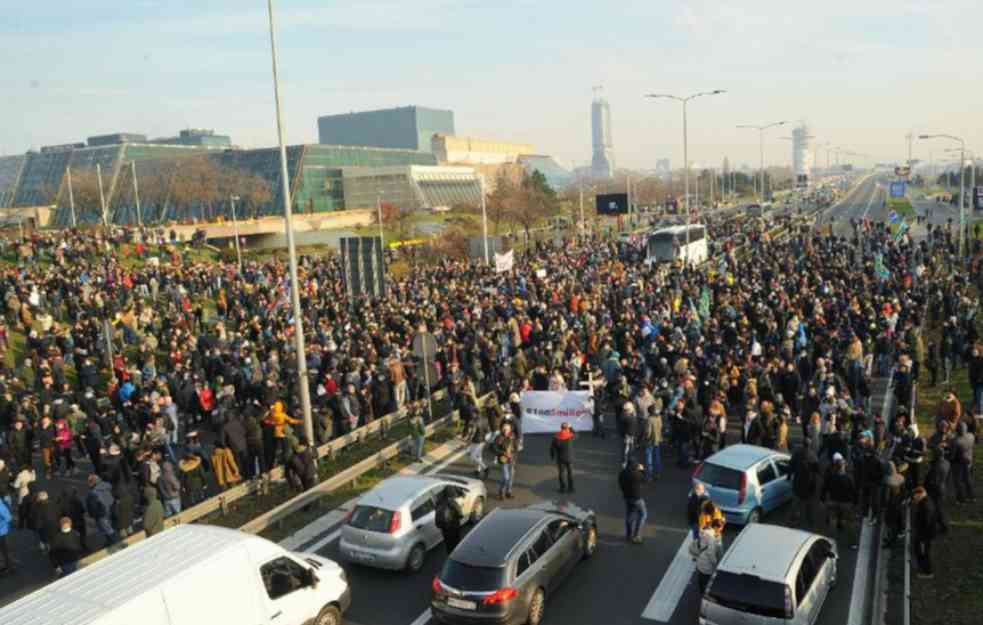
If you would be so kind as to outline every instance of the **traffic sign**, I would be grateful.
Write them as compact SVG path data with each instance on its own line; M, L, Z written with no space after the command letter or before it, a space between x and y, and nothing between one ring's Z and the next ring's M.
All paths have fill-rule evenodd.
M891 182L890 187L890 196L893 198L901 198L905 197L906 189L906 182L902 180L898 181Z

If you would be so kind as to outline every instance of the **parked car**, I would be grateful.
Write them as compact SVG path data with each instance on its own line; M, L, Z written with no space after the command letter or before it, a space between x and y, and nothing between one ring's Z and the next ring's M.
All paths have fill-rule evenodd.
M178 525L49 584L0 609L0 623L11 625L122 625L140 623L167 625L199 625L203 623L242 623L266 625L341 625L342 615L352 601L345 572L337 563L315 554L291 552L264 538L230 529L200 524Z
M442 542L442 535L435 522L436 504L445 493L459 501L465 522L477 522L483 517L487 495L484 483L479 480L443 474L424 476L398 476L387 479L360 498L342 528L340 550L343 557L354 563L385 569L417 571L422 568L428 551Z
M727 447L706 459L695 471L694 479L703 483L710 498L720 509L729 523L743 524L754 523L792 498L793 494L792 485L788 479L790 459L788 454L753 445L739 444Z
M700 625L718 625L736 623L751 625L811 625L816 622L829 593L836 583L838 554L835 542L824 536L779 526L764 524L753 524L745 527L724 555L702 598L698 621Z
M448 625L483 623L499 625L540 624L544 616L546 598L554 592L580 561L592 557L597 547L596 521L594 512L569 503L544 502L527 508L496 509L472 529L447 559L440 573L434 578L431 611L436 622Z

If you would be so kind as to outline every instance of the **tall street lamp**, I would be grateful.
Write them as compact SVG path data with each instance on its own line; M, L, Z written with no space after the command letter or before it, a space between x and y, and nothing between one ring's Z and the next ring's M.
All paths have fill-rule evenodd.
M669 94L645 94L649 98L665 98L674 100L682 103L683 135L684 163L684 194L686 221L688 227L691 219L690 208L689 185L690 165L688 155L687 105L689 101L695 98L703 96L711 96L726 93L726 90L717 90L700 92L684 97L677 96ZM689 227L686 230L686 244L689 245Z
M237 220L237 215L235 206L235 202L240 200L239 195L230 195L230 202L231 214L233 222L235 241L235 247L237 258L238 271L241 273L242 269L242 261L240 243L240 239Z
M315 444L310 398L301 305L294 234L292 223L291 197L290 192L282 116L274 16L273 0L267 0L268 9L275 107L280 159L281 191L283 202L286 235L288 248L292 306L294 321L294 332L297 361L298 386L303 414L305 434L309 444Z
M964 255L965 211L965 142L962 138L947 134L940 134L923 134L918 137L921 140L941 138L957 142L960 144L960 185L959 208L960 217L959 240L959 253L961 258Z
M756 129L759 133L760 167L760 199L763 203L765 195L765 187L764 154L763 141L764 131L771 128L781 126L787 124L788 120L784 120L764 125L738 125L737 128L742 129Z

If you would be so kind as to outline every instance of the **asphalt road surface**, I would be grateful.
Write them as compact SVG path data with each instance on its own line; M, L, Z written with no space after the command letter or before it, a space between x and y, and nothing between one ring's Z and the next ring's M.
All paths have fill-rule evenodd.
M696 623L699 604L698 591L683 545L687 535L686 504L690 486L691 469L676 468L673 457L665 458L662 479L646 484L643 491L649 514L642 545L628 544L624 538L624 505L617 482L621 459L619 442L614 434L603 440L582 432L575 444L574 477L577 491L569 500L596 511L599 531L599 547L597 557L580 563L557 591L548 598L544 624L595 625L637 625L664 622L675 624ZM446 558L442 545L429 552L424 568L417 574L376 570L342 561L335 541L323 547L318 553L344 564L352 590L354 603L344 618L349 625L426 625L432 622L428 611L432 580ZM515 507L550 500L564 501L565 495L559 494L555 467L548 458L549 435L528 435L517 467L514 499L502 503L492 495L488 510L501 505ZM849 549L857 540L857 526L839 536L840 555L838 584L828 598L818 623L822 625L841 625L848 621L857 551ZM442 472L473 476L473 468L466 456L450 465ZM788 524L788 506L763 519L764 523ZM836 536L826 528L820 513L812 526L803 528ZM487 485L490 494L497 493L497 470L493 468ZM728 527L725 533L725 550L740 528ZM737 441L740 432L732 425L730 440ZM652 618L659 603L665 618ZM794 440L799 438L800 426L791 427ZM680 564L670 566L681 551Z

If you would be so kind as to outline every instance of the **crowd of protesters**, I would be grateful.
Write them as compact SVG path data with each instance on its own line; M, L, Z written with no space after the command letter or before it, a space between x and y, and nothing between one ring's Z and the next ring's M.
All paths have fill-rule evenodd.
M888 424L871 412L869 377L899 362L894 388L904 404L904 389L938 353L950 372L975 338L968 279L946 259L953 233L938 231L931 243L896 242L884 226L858 223L852 238L796 229L786 240L750 237L751 253L739 261L732 246L724 245L705 267L646 267L639 246L593 236L562 243L535 243L509 272L499 273L462 259L448 259L390 280L386 299L348 298L337 257L302 257L300 272L315 441L302 436L288 273L283 262L212 263L192 261L159 232L117 231L107 237L87 232L34 233L17 246L19 263L0 274L6 314L0 322L0 349L14 352L14 368L0 370L0 494L16 526L36 532L40 548L62 573L72 569L61 534L78 535L80 550L88 549L91 527L110 545L136 530L160 531L163 520L218 489L284 465L297 488L309 488L318 476L312 447L394 411L419 411L427 389L411 341L422 328L436 339L433 388L445 388L476 448L476 469L487 478L481 447L489 443L502 474L498 495L511 498L516 458L522 449L519 391L577 389L586 379L597 381L596 435L605 435L604 414L613 417L626 468L637 467L640 479L658 479L666 445L682 467L706 457L738 436L743 441L787 450L790 428L802 428L806 451L797 451L793 477L803 492L878 514L890 473L867 471L868 456L901 448L909 468L918 448L930 470L908 470L905 493L922 486L939 498L937 456L949 459L976 423L943 406L953 435L922 443L904 411ZM939 308L945 323L943 346L922 346L922 312ZM42 478L77 475L85 458L87 486L49 493L38 485ZM476 398L493 391L498 399L483 416ZM808 489L801 473L815 469L828 474ZM951 471L966 498L964 470ZM422 454L420 414L412 428ZM568 466L562 488L573 490L573 475ZM857 494L849 493L843 474L852 476ZM976 365L983 402L983 369Z

